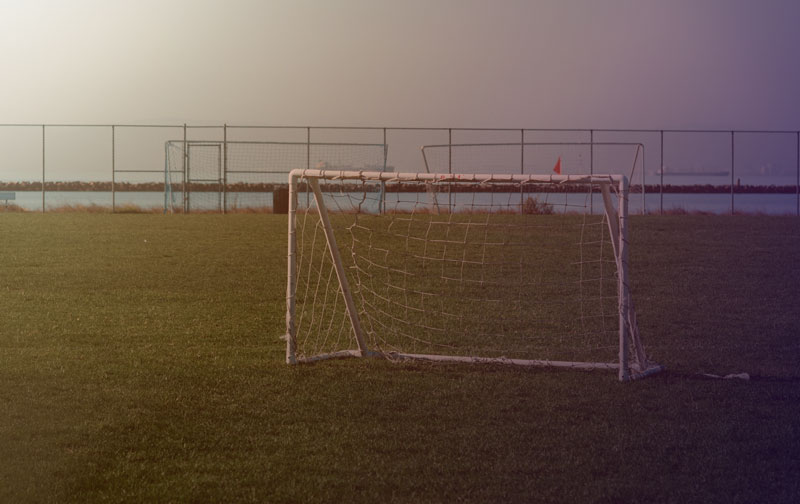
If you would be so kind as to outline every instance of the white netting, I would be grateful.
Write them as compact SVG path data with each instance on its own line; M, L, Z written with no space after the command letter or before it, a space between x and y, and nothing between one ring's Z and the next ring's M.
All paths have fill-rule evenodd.
M458 180L457 175L444 181L412 180L414 174L397 174L396 180L375 180L371 173L352 180L330 172L319 183L367 349L387 355L416 354L599 363L618 364L620 343L620 286L615 249L606 212L591 213L590 198L603 201L598 189L604 184L616 200L618 184L601 177L578 177L551 183L519 175L513 180ZM295 227L295 279L290 281L289 332L295 358L301 361L358 349L354 327L347 312L344 293L336 272L316 202L306 194L310 179L300 177ZM570 199L562 199L557 206L537 199L532 195L559 189L570 191Z

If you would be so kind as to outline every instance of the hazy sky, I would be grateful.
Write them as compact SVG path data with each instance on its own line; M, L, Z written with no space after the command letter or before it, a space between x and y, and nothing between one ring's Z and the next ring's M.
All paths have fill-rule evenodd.
M0 0L0 123L198 123L463 127L800 129L800 0L121 0Z

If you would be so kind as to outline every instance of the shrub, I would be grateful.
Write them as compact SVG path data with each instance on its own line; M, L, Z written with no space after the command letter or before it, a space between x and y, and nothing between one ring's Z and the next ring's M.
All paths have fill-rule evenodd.
M535 214L550 215L554 213L552 205L545 202L540 202L537 198L533 197L529 197L524 201L522 210L524 214Z

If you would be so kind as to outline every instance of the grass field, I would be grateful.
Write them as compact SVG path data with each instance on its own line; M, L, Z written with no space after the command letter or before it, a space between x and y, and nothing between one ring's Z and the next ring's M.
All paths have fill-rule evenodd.
M640 328L649 353L669 371L636 383L619 383L613 373L510 369L491 366L396 364L372 360L348 360L293 367L283 364L286 258L285 215L127 215L65 214L2 214L0 257L0 502L797 502L800 498L800 222L795 218L696 216L633 217L632 276ZM704 379L699 373L726 374L750 372L751 381Z

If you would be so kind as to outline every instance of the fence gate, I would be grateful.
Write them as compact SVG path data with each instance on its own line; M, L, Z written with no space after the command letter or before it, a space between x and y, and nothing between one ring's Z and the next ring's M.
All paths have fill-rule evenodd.
M223 164L223 144L218 142L208 142L198 143L193 142L187 143L186 162L186 175L187 189L185 197L185 208L187 212L206 211L221 212L223 208L224 175Z

